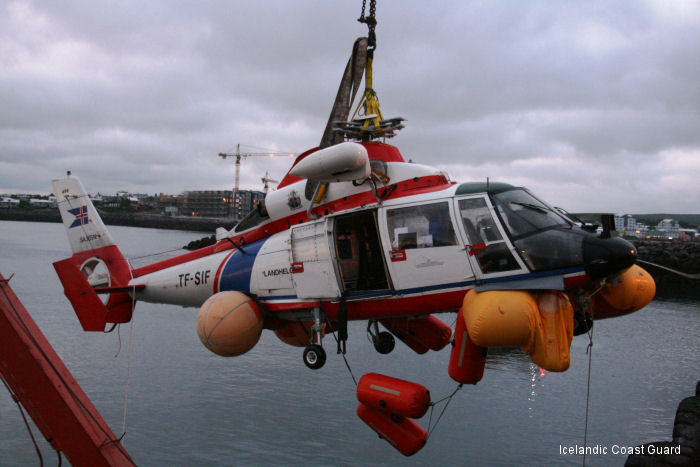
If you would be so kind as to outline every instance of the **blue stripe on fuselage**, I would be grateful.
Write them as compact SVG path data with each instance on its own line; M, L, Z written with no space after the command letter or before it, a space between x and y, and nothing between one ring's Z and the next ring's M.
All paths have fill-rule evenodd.
M233 290L246 293L250 293L250 282L253 265L260 248L267 239L263 239L250 244L241 246L245 252L239 250L235 251L228 259L222 271L219 282L219 291Z

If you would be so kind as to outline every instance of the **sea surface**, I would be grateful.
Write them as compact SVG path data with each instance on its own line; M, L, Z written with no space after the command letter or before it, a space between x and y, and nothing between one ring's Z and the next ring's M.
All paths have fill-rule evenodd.
M355 384L342 358L336 354L334 337L326 336L327 364L317 372L304 367L301 348L284 345L271 331L264 331L259 344L243 357L223 358L211 353L200 344L195 328L197 309L138 302L133 322L110 334L83 332L50 264L71 254L62 224L0 221L0 272L7 277L14 274L10 285L117 436L125 432L124 445L138 465L220 466L225 465L406 465L413 466L581 465L582 457L561 454L563 448L584 445L589 356L585 353L590 339L585 335L574 337L570 369L563 373L543 372L520 351L500 351L489 354L484 378L477 386L465 386L457 392L436 426L435 422L445 403L435 406L428 445L407 459L382 440L356 416ZM700 372L700 302L679 299L657 299L636 314L595 323L591 358L588 445L607 448L607 455L588 455L588 465L624 465L626 456L611 451L651 441L670 440L676 407L682 399L693 394ZM366 323L350 323L347 360L356 378L374 371L424 384L436 401L450 394L458 385L446 374L450 349L418 355L399 342L391 355L378 355L365 336ZM173 256L182 245L203 235L199 233L114 226L108 228L126 256L138 267L164 257L143 255L166 251ZM16 404L0 385L0 466L40 465ZM34 427L46 465L57 465L57 456ZM449 324L454 324L454 313L439 316ZM418 422L428 428L428 414Z

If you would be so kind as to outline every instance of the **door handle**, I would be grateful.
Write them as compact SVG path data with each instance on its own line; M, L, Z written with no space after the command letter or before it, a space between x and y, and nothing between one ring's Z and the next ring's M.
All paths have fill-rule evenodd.
M468 251L469 256L472 256L476 254L482 250L486 248L486 244L482 242L478 243L472 244L467 244L466 247L467 253Z
M406 261L406 255L405 250L401 249L403 250L390 250L389 255L392 263L393 262Z

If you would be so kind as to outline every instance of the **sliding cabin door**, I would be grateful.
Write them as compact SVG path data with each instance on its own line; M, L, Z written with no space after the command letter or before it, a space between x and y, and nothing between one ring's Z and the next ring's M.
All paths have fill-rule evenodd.
M335 250L330 247L332 238L333 228L332 219L320 219L320 220L291 228L291 266L292 278L298 299L337 299L341 295L336 266Z

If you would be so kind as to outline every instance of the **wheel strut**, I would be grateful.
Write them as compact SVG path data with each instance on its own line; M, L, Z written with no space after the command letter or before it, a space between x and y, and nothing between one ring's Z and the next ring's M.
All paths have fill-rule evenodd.
M313 308L313 323L309 337L309 345L307 345L303 353L303 360L306 366L311 369L320 369L325 364L326 358L326 353L322 346L322 339L323 327L321 319L321 311L320 307Z
M393 335L386 331L379 332L378 323L375 319L368 322L367 332L377 352L381 354L388 354L395 348L395 340Z

